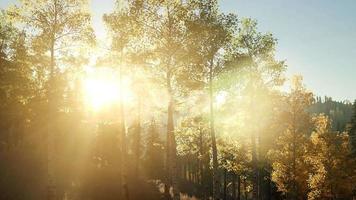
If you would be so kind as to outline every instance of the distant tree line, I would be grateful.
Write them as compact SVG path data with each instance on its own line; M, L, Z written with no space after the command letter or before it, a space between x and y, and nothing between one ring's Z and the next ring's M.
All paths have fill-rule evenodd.
M327 115L332 121L333 129L338 131L342 131L346 130L348 122L349 123L350 122L353 111L353 107L351 102L347 101L336 101L331 99L333 98L325 96L324 98L320 97L316 97L316 100L314 104L309 109L311 113L317 113L315 114L323 113Z

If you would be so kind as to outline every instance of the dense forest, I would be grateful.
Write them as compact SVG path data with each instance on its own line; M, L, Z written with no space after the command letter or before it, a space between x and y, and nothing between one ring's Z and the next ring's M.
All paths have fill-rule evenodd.
M289 78L285 76L288 60L278 60L275 55L277 40L272 34L259 31L257 21L220 11L218 0L118 0L112 13L106 13L102 18L107 30L107 40L104 44L98 41L94 32L87 0L23 0L0 12L0 200L90 200L187 199L260 200L283 199L301 200L334 199L356 199L356 103L334 101L329 97L316 97L306 87L301 76ZM287 81L291 86L288 92L282 89Z
M353 112L353 105L351 102L347 101L334 101L331 97L327 97L325 96L324 98L320 97L315 97L315 101L308 110L312 113L319 114L323 113L327 115L330 119L332 122L332 126L333 130L340 131L342 131L341 132L346 130L349 123L350 123Z

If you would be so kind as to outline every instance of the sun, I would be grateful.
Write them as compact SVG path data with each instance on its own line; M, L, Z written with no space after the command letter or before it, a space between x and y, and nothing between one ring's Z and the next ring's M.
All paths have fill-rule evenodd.
M120 88L120 84L119 75L113 69L106 67L100 68L89 68L87 71L85 76L83 80L83 92L84 100L87 106L92 110L97 111L104 107L109 107L119 103L121 99L121 95L123 101L127 101L130 96L130 91L128 85L128 81L126 80L121 81L122 86Z

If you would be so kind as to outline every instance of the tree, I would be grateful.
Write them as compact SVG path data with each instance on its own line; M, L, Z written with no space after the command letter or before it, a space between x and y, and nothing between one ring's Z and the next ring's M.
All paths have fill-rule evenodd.
M302 77L294 77L291 93L283 100L286 107L284 111L282 111L281 120L279 123L284 125L285 129L276 142L276 147L269 152L270 158L272 162L272 180L277 184L278 190L284 193L288 199L304 199L307 192L308 166L305 160L306 153L308 149L308 139L311 129L311 117L306 111L313 101L313 95L302 86Z
M333 130L342 132L346 130L347 126L351 119L352 115L352 107L353 109L352 103L351 103L347 101L337 101L333 100L329 97L325 97L324 101L321 100L321 97L316 97L317 101L309 108L309 112L319 114L323 113L327 115L330 119L332 122L332 126Z
M253 169L253 195L255 199L259 199L260 195L261 187L260 183L262 179L260 175L262 170L259 164L263 159L265 152L262 151L262 144L265 144L263 133L267 132L273 113L269 113L270 110L275 108L275 99L279 99L276 89L284 83L283 73L286 67L284 61L280 61L275 58L275 50L277 42L271 33L263 33L258 31L257 26L257 21L247 18L240 21L238 30L235 34L231 43L228 47L225 54L226 64L226 73L221 74L219 78L222 86L234 97L239 94L243 99L240 104L244 103L246 110L246 123L249 131L248 134L251 138L252 157Z
M201 70L195 71L196 75L205 85L207 87L210 101L210 129L212 150L213 168L213 199L220 199L220 189L217 151L214 114L214 79L216 78L217 74L221 72L223 68L223 52L229 42L237 24L237 20L236 16L231 14L227 15L219 12L218 1L214 0L205 0L203 1L191 1L192 7L196 7L197 11L193 9L192 19L189 21L188 26L190 33L189 37L192 42L192 48L190 49L194 66Z
M124 161L127 159L127 154L128 150L126 144L127 139L126 128L126 120L124 100L123 98L124 94L122 93L123 89L123 78L126 71L126 73L130 70L123 66L130 64L126 58L135 46L135 40L139 33L141 27L139 23L136 23L136 21L140 16L141 5L142 1L133 1L127 1L127 5L124 5L123 2L117 2L115 11L113 13L104 15L103 18L104 21L109 28L112 39L111 49L113 54L113 60L115 60L118 66L120 86L120 110L119 115L120 127L120 133L122 150L121 152L122 156L121 169L121 177L123 192L122 194L124 199L129 199L128 187L127 182L127 175L128 167ZM134 131L136 136L135 137L136 147L135 151L136 155L136 161L137 165L136 167L138 170L139 148L139 141L141 128L140 125L140 120L138 116L137 120L137 124Z
M177 146L177 152L180 157L180 165L183 169L183 179L181 186L183 190L182 191L190 194L195 191L189 186L192 184L196 186L195 192L202 198L209 196L211 191L206 189L210 187L210 181L209 177L210 171L210 153L209 151L211 139L210 138L208 121L202 115L196 114L198 115L188 116L183 118L179 128L178 127L176 132Z
M351 121L347 129L348 129L347 132L349 136L349 139L351 151L351 156L355 162L356 158L356 101L355 99L353 106L353 113ZM353 196L356 196L356 186L354 183L353 186ZM354 167L354 175L356 170ZM355 176L354 177L355 179Z
M64 56L70 56L70 54L75 52L76 48L74 45L81 45L81 42L92 42L94 37L90 22L90 15L85 8L88 2L80 0L53 0L49 1L39 0L22 0L19 9L14 9L12 15L25 24L26 33L30 35L33 48L35 52L39 52L43 59L45 59L45 53L50 52L50 57L46 70L48 74L46 77L46 90L48 102L48 119L55 118L58 111L58 105L55 105L59 89L58 84L63 66L61 66L66 58ZM48 139L48 199L52 199L56 198L56 184L53 160L55 155L54 150L54 132L48 121L47 125Z
M175 105L178 98L182 95L185 88L189 88L193 89L192 84L196 82L192 80L189 72L191 65L187 65L185 60L188 54L186 50L189 46L187 35L189 34L186 25L187 18L189 17L188 12L191 8L188 2L180 1L146 1L144 12L144 27L149 39L147 42L152 42L149 51L151 56L148 58L148 62L151 63L150 67L156 74L155 78L164 88L167 101L167 121L166 172L167 176L166 181L166 195L168 198L168 186L172 186L173 190L174 198L178 198L179 194L177 175L177 166L176 143L174 131L174 113L176 109Z
M26 198L31 199L39 198L38 190L40 186L38 178L43 176L43 169L40 163L39 154L35 151L31 142L38 144L39 142L28 139L36 134L27 130L33 119L33 99L34 93L37 87L34 83L31 61L32 57L29 53L28 38L25 33L15 26L14 22L7 11L1 10L0 17L0 97L1 104L0 107L0 126L1 132L0 136L1 184L1 199L23 199L26 193ZM28 182L31 182L30 187Z
M242 177L246 177L249 172L250 172L251 168L250 163L251 165L251 156L248 152L248 150L241 139L242 138L236 139L229 138L227 139L220 139L218 144L219 154L219 162L221 166L224 170L224 199L227 199L227 184L228 182L227 177L227 173L232 174L232 197L235 199L241 199L241 183ZM238 185L236 187L236 180ZM237 194L235 193L237 188ZM237 181L236 179L237 175Z
M164 165L162 157L164 156L164 144L161 139L159 135L157 123L153 120L149 124L148 128L146 142L145 147L146 145L146 152L144 158L144 167L147 177L151 179L160 179L164 178L161 173L164 169Z
M356 158L356 101L355 99L353 106L353 113L351 121L349 125L348 132L350 139L351 151L351 155L352 153L353 158Z
M313 118L315 125L315 129L310 137L311 143L311 147L308 153L307 160L312 167L310 169L310 175L308 181L310 189L308 195L308 199L331 199L343 197L344 198L350 198L352 193L352 174L353 172L351 159L348 158L349 150L348 137L346 133L339 133L332 130L331 121L324 115L322 114Z
M25 33L18 30L9 19L8 15L5 11L1 11L0 16L1 21L0 26L0 33L1 37L0 42L0 68L1 66L0 75L1 78L0 83L0 98L2 103L1 108L1 118L2 123L1 127L8 127L9 132L5 130L1 138L9 140L3 142L9 147L14 145L21 139L19 129L25 121L29 114L27 109L33 93L33 82L31 78L31 68L29 64L30 58L28 52L28 48L25 43L26 37Z

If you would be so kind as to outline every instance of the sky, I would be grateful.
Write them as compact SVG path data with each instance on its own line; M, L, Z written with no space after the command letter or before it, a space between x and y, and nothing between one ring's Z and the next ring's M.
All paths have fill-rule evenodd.
M221 9L225 12L231 12L236 14L240 17L248 17L258 20L259 31L264 32L271 32L278 39L278 43L276 55L278 59L285 60L288 66L286 74L288 78L295 74L304 76L304 82L307 88L316 94L322 96L326 95L331 97L336 100L348 100L353 101L356 97L356 1L352 0L344 0L340 1L330 0L300 0L296 1L276 0L220 0ZM91 8L93 12L93 25L98 37L105 37L105 28L102 22L102 15L113 10L114 6L114 0L91 0ZM0 7L5 8L16 0L0 0Z

